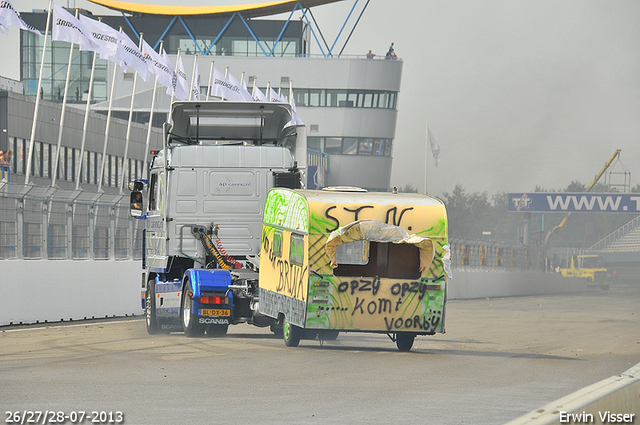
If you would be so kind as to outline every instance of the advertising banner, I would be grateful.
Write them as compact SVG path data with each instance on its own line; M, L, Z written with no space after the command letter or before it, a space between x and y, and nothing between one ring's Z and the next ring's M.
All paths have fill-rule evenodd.
M515 212L558 212L562 213L575 212L622 213L640 213L640 194L628 193L621 194L615 193L551 193L537 192L535 193L509 193L509 202L508 211Z

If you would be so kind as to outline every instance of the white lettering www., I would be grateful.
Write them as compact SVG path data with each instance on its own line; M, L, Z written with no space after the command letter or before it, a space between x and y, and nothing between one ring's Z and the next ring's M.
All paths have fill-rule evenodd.
M602 197L598 197L598 203L600 207L601 210L605 210L610 206L612 211L617 211L620 204L621 198L620 196L616 197L615 204L611 196L606 196L604 203L601 198Z
M592 197L589 201L588 198L584 196L580 196L579 201L577 196L572 196L573 204L575 209L578 210L582 210L583 206L589 211L593 209L593 206L595 202L595 197Z
M547 196L547 200L549 204L550 209L552 210L556 210L560 204L560 210L567 210L569 206L571 201L571 197L566 197L566 198L560 195L555 197L555 201L554 199L553 201L551 196Z

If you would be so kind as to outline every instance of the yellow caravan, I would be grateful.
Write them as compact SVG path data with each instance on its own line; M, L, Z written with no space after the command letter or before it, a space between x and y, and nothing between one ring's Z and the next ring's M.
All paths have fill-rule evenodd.
M263 224L259 277L260 293L259 311L282 325L286 346L297 346L303 335L317 335L321 340L335 339L339 332L355 331L385 333L396 343L399 350L409 351L416 335L431 335L444 332L447 281L451 274L446 211L442 201L424 195L400 193L371 193L357 188L330 188L319 191L273 188L267 196Z

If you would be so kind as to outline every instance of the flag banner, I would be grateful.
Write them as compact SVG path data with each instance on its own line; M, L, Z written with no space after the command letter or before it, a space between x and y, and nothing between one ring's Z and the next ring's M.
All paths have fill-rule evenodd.
M166 94L169 95L173 94L174 89L174 85L175 71L171 64L170 59L168 55L164 49L162 51L162 57L165 63L168 67L171 75L171 82L169 86L167 86Z
M98 53L102 59L108 60L122 66L121 62L123 61L119 53L119 32L107 25L99 21L94 20L86 16L81 14L79 19L91 36L95 46L92 50ZM80 50L84 50L82 46Z
M270 88L269 91L270 95L270 99L269 101L271 102L288 103L285 99L278 94L273 88Z
M168 63L165 58L158 53L143 39L142 52L150 59L146 62L149 66L149 71L158 77L158 82L169 89L172 89L173 85L172 81L173 79L173 71L169 61Z
M173 75L172 84L174 95L176 99L184 101L189 99L189 94L187 77L184 68L182 57L179 56L177 66Z
M8 29L5 25L2 24L4 23L0 23L0 33L7 34L8 34L9 30Z
M269 102L269 101L263 92L254 84L252 92L252 96L254 100L254 101L263 102Z
M213 96L220 97L232 101L247 101L245 97L242 93L243 89L237 84L231 83L218 69L214 67L213 88ZM250 97L249 101L254 101L248 93L246 95Z
M80 50L95 50L96 46L93 42L91 32L75 17L60 6L53 4L53 17L52 40L59 41L64 41L77 44L80 46Z
M145 82L149 80L149 69L147 63L148 57L144 55L127 35L123 32L119 32L119 42L121 50L120 51L126 65L127 66L122 69L126 71L131 66Z
M29 31L38 35L42 36L42 33L37 29L27 24L20 16L13 6L10 0L0 0L0 25L5 26L12 26Z
M191 98L191 99L196 101L200 101L200 77L199 73L197 55L195 55L194 74L191 91L192 91Z
M245 86L238 81L231 73L229 73L228 78L229 82L233 85L237 86L239 88L239 92L242 97L244 101L252 102L253 98L246 89L246 86Z
M292 119L288 125L304 125L304 124L300 118L297 113L294 97L292 93L291 92L290 98L291 96L291 101Z
M427 137L430 148L436 167L438 166L440 158L440 147L433 136L429 128L427 128Z

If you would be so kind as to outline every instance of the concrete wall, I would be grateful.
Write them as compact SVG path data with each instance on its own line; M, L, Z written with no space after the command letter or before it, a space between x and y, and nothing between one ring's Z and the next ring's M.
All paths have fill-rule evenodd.
M578 278L566 278L557 273L531 272L498 272L476 271L465 271L453 270L453 279L449 280L448 299L466 299L500 297L572 293L585 291L588 289L586 279Z
M62 321L141 314L141 261L77 261L55 260L2 260L0 264L0 325Z
M2 260L0 264L0 325L52 322L142 314L140 298L142 282L141 261L79 261L57 260ZM586 282L580 279L563 278L553 273L524 272L454 271L454 279L449 281L448 299L465 299L567 293L587 290Z

